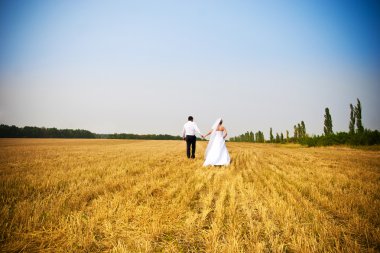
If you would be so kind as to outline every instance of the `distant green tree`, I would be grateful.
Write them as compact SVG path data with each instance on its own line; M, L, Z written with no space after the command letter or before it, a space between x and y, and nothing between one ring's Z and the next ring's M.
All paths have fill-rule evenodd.
M278 133L276 133L276 137L275 141L276 143L280 143L280 137Z
M294 141L297 141L298 139L298 130L296 125L294 125Z
M357 131L358 133L362 133L364 132L364 128L362 124L362 112L361 103L359 99L357 99L357 104L355 108L355 112L356 120Z
M284 136L282 132L281 133L280 137L281 143L284 143Z
M355 132L355 127L356 115L356 111L353 105L351 103L350 106L350 115L349 132L350 134L354 134Z
M290 131L286 130L286 142L289 142L289 132Z
M255 141L254 134L251 130L249 134L250 136L250 142L254 142Z
M263 133L260 131L258 131L255 135L256 142L261 143L263 143L265 141Z
M250 141L249 132L247 131L244 135L244 140L245 142L249 142Z
M306 127L304 121L301 121L301 126L302 138L305 138L306 136Z
M272 130L272 128L270 128L270 142L273 143L274 142L274 138Z
M324 132L326 136L329 135L333 134L333 127L332 120L329 110L329 108L325 108L325 112L324 119L325 117L324 124Z
M302 128L300 123L298 123L297 126L298 139L301 139L303 137L302 132Z

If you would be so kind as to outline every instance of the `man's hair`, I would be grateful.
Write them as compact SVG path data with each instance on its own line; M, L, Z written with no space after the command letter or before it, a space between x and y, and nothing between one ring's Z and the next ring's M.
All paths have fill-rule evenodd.
M222 118L219 123L221 125L223 122Z
M188 119L189 121L193 121L193 117L191 116L189 116Z

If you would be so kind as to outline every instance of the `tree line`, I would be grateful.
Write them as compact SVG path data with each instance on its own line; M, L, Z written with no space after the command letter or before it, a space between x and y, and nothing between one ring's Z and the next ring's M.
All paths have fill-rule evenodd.
M289 132L287 129L285 135L281 132L274 135L272 128L270 128L269 139L266 140L262 131L253 132L249 131L241 135L230 138L230 141L241 142L274 143L298 143L309 146L321 146L341 144L354 145L371 145L380 144L380 132L376 130L365 129L362 123L362 108L359 98L355 106L350 103L350 110L348 132L333 132L333 122L329 108L325 108L323 134L310 136L307 134L305 122L303 121L294 125L293 137L289 136ZM63 129L25 126L20 128L14 125L10 126L1 123L0 128L0 138L69 138L112 139L133 139L156 140L181 140L181 136L175 136L164 134L147 134L143 135L122 133L106 134L99 134L93 133L87 130L79 129Z
M22 127L18 127L14 125L10 126L9 125L1 124L0 127L0 138L68 138L105 139L133 139L156 140L179 140L183 139L179 136L175 136L164 134L158 134L160 135L152 134L139 135L137 134L128 134L124 133L118 134L117 133L111 134L99 134L93 133L87 130L77 129L59 129L55 128L35 127L28 126Z
M241 142L280 143L298 143L309 146L322 146L342 144L351 145L371 145L380 144L380 132L377 130L364 129L362 122L362 108L360 100L358 98L356 106L350 104L349 127L349 132L340 132L334 133L333 128L333 123L329 108L325 108L324 123L323 130L325 134L309 136L306 131L306 124L302 121L294 125L293 137L289 137L289 132L287 129L285 137L282 132L274 134L272 128L270 128L268 141L264 138L264 134L260 131L258 131L259 135L259 139L250 131L238 136L230 138L230 141Z
M265 141L264 135L263 132L259 131L255 133L251 132L253 131L249 132L247 130L247 132L241 135L234 137L232 137L228 140L238 142L253 142L264 143Z
M54 128L36 127L26 126L20 128L14 125L10 126L1 123L0 128L0 137L3 138L96 138L96 134L93 133L87 130L77 129L76 130L70 129L60 129Z

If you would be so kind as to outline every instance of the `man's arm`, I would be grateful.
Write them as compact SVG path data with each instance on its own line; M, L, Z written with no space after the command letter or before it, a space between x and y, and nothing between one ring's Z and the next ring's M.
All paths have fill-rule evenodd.
M197 125L197 124L194 123L194 128L197 133L203 138L205 137L201 134L201 133Z
M186 130L185 132L185 127L183 127L182 136L184 140L185 138L185 134Z

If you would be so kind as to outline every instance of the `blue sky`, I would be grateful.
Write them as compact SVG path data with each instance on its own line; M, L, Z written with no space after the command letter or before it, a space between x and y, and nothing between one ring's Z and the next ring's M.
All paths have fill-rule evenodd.
M0 123L20 125L29 125L64 128L82 128L101 133L123 132L180 134L182 126L188 115L192 115L205 133L217 117L222 117L232 136L250 130L254 131L263 130L267 137L270 126L276 132L293 131L293 125L304 119L309 134L322 134L324 107L330 107L335 131L348 131L349 105L360 98L363 106L363 123L366 128L380 129L379 102L380 33L380 5L374 1L76 1L0 1Z

